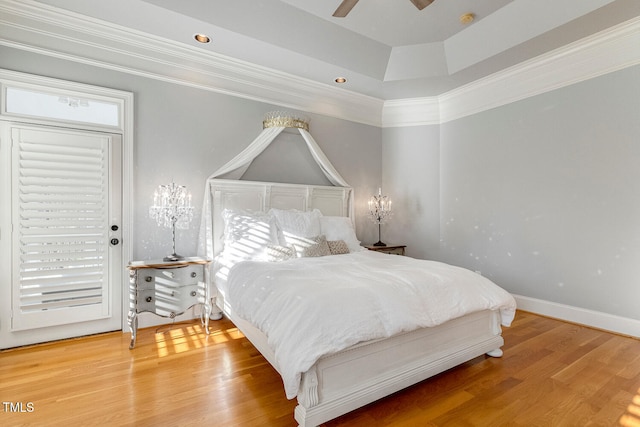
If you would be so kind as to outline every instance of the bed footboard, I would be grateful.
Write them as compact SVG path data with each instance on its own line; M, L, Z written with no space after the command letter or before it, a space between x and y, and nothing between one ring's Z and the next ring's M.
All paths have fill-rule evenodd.
M483 354L500 358L504 341L501 335L500 312L486 310L468 315L435 327L416 330L385 339L362 343L335 354L323 357L309 370L302 375L294 416L298 424L303 427L315 426L368 404ZM268 346L266 336L247 322L239 317L225 303L219 294L215 303L234 323L277 371L274 352Z
M504 342L501 336L500 315L493 311L483 311L456 319L434 328L428 328L410 332L387 339L361 344L336 354L321 358L303 377L294 416L299 425L304 427L315 426L351 411L488 352L496 356L502 355L500 348Z

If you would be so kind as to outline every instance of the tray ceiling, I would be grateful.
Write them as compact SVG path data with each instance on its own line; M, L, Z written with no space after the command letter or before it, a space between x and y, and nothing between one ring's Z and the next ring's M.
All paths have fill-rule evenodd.
M640 15L640 3L636 0L547 0L525 1L503 0L437 0L420 12L407 0L361 0L346 18L331 17L340 0L245 0L223 1L197 0L112 0L108 2L79 0L39 0L39 2L146 33L150 36L185 44L191 48L223 55L314 81L334 85L336 76L348 79L340 88L384 100L435 96ZM200 46L193 39L194 33L206 33L213 41ZM469 24L461 23L459 17L472 12L476 18Z

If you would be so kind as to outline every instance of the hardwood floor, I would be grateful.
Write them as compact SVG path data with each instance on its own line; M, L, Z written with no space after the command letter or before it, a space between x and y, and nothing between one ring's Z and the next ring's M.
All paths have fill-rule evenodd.
M119 332L0 352L0 426L24 425L175 426L205 425L228 426L293 426L294 401L286 400L279 376L227 319L212 324L212 334L207 337L197 323L150 329L140 330L136 349L128 350L129 334ZM482 356L375 403L325 424L333 426L640 426L640 341L519 311L512 327L504 328L505 354L501 360Z

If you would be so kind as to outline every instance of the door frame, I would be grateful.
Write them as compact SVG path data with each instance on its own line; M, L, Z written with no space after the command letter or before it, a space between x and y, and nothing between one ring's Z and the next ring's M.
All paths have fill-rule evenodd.
M129 277L125 262L131 259L132 250L133 222L133 159L134 93L12 71L0 68L0 120L20 124L41 125L110 133L121 135L122 140L121 177L122 217L121 230L122 260L120 281L122 288L120 328L124 331L129 307L128 283ZM55 94L60 93L75 95L88 98L99 98L118 105L119 117L117 126L108 126L7 113L6 87L30 88ZM0 271L11 271L11 213L4 209L0 209ZM0 197L10 196L10 178L7 166L10 162L11 141L0 140ZM7 325L0 316L0 336L4 337L8 335L10 339L3 339L0 345L0 349L30 344L22 337L10 334L10 320ZM33 337L42 340L61 339L54 335L52 339L38 338L40 333L36 332ZM0 301L0 312L5 310L4 302ZM3 286L4 278L0 276L0 286ZM9 298L9 310L11 298Z

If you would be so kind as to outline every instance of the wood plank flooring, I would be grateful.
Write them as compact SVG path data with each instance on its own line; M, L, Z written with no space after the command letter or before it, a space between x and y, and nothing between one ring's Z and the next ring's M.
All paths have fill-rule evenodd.
M136 349L128 350L129 334L118 332L0 352L0 426L77 426L296 426L292 413L296 403L285 398L280 377L227 319L212 323L212 333L208 337L197 323L192 323L140 330ZM483 356L325 424L331 426L609 426L640 427L640 341L519 311L511 328L504 328L505 354L501 360Z

